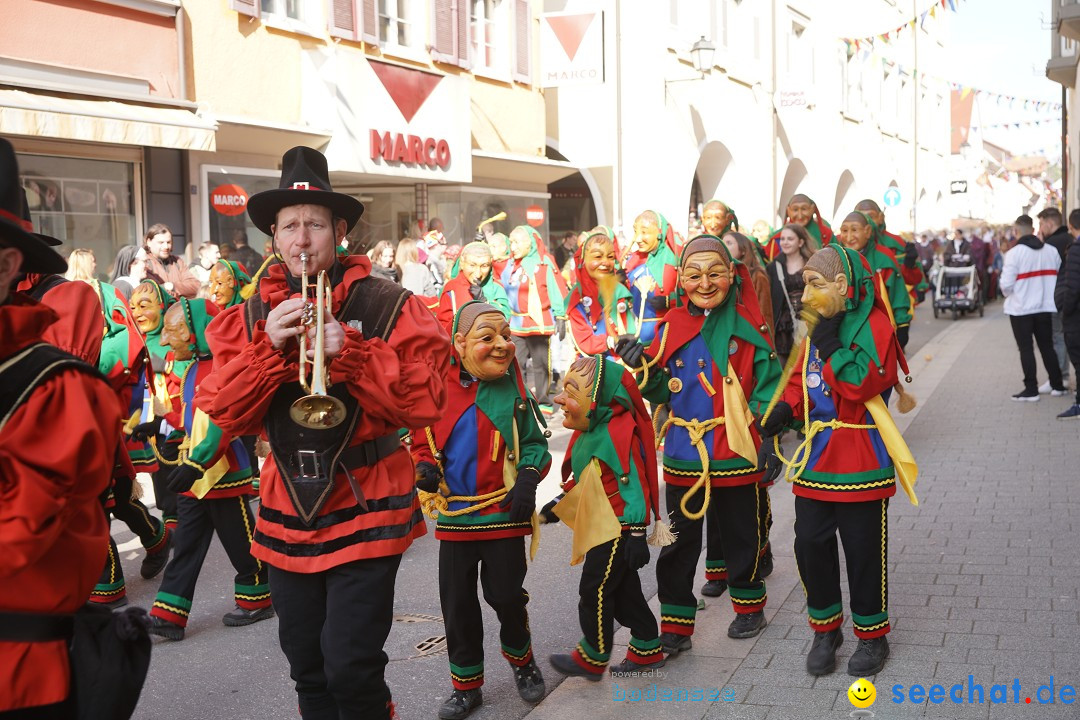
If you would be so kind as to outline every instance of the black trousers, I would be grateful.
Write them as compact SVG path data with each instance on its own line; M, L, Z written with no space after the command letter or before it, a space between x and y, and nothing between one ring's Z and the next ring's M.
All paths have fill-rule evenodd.
M167 481L170 474L175 466L162 463L157 471L152 474L152 478L155 495L156 506L162 514L163 521L169 525L175 525L178 521L177 494L168 488ZM164 437L159 435L156 441L159 454L170 461L174 461L178 458L179 450L179 443L166 443Z
M1037 378L1037 369L1032 340L1037 344L1052 387L1058 389L1063 388L1063 378L1058 358L1053 345L1052 313L1036 313L1031 315L1010 316L1010 321L1015 340L1018 346L1024 379L1024 389L1028 392L1037 392L1039 384Z
M111 515L125 523L139 538L144 548L149 549L161 543L164 533L163 522L151 515L148 509L138 500L132 498L133 479L126 477L117 477L113 488L114 506L110 511ZM125 584L123 572L115 542L110 536L110 547L102 573L91 597L100 599L104 602L117 599L125 594Z
M296 573L270 566L270 585L279 622L279 642L288 660L298 696L301 716L305 720L385 720L390 717L390 691L383 678L388 659L383 649L393 621L394 586L401 555L359 560L316 573Z
M630 629L632 637L631 649L641 650L633 645L647 645L658 638L658 624L643 594L638 571L631 569L627 563L624 550L626 539L625 535L591 549L585 555L579 589L579 621L586 646L581 648L587 662L601 667L607 663L611 653L615 621Z
M710 503L717 506L728 574L729 591L735 612L754 612L765 605L765 584L757 575L760 542L758 528L758 491L755 483L732 487L712 488ZM703 519L689 520L680 510L680 501L689 488L667 484L665 490L666 507L671 519L671 529L676 535L675 543L662 548L657 563L658 596L662 607L662 632L679 632L692 635L697 602L693 588L694 576L701 550ZM700 510L703 500L703 492L699 491L688 504L689 511ZM682 617L678 629L672 616Z
M64 702L0 712L0 720L75 720L77 716L77 709L73 697L69 696Z
M806 593L811 625L818 631L826 631L839 627L842 617L839 552L836 534L843 545L848 577L852 618L856 636L872 637L888 633L887 534L887 499L859 502L829 502L797 496L795 500L795 539L794 548L798 571Z
M530 359L527 378L527 385L535 388L535 398L538 404L551 405L551 394L550 390L552 382L550 350L550 336L544 335L529 335L527 336L518 336L515 340L519 348L519 352L524 349L524 354L518 356L520 364L524 369L526 357Z
M265 566L251 555L249 530L254 528L256 521L245 496L198 500L185 495L177 495L179 522L173 532L173 555L166 568L159 592L192 601L197 581L213 537L216 532L236 572L235 585L256 586L265 583Z
M1067 353L1076 374L1077 382L1077 390L1075 398L1075 403L1080 404L1080 329L1075 330L1065 329L1064 334L1065 344Z
M446 635L452 682L457 689L470 689L483 685L484 636L481 610L477 593L477 580L481 584L485 601L497 614L500 624L500 639L504 655L513 665L523 665L531 660L531 637L526 606L530 597L523 587L527 570L524 540L520 537L471 541L440 541L439 558L439 590Z
M706 555L706 580L727 580L722 537L720 529L720 511L717 503L711 503L705 515ZM773 522L771 511L771 499L769 493L769 486L758 485L758 517L760 550L758 555L763 556L770 551L769 533Z

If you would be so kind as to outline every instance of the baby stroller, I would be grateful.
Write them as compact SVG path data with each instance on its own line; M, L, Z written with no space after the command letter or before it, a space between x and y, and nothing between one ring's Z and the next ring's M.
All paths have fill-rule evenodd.
M980 318L985 313L979 276L975 265L954 267L939 266L934 285L933 307L934 317L938 318L940 312L951 311L953 321L965 313L978 311Z

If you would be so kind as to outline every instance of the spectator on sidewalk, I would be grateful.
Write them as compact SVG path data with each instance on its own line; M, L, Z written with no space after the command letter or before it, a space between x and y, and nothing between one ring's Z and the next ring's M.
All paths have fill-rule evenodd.
M198 252L200 261L189 268L194 276L198 278L203 288L207 286L209 282L210 270L221 257L219 246L215 243L211 242L207 242L200 245Z
M265 258L249 245L246 231L238 229L234 234L232 240L232 244L233 248L228 259L230 259L240 263L249 274L257 273L261 267Z
M192 273L184 259L172 253L173 245L173 236L170 229L161 222L151 226L144 236L143 243L147 256L147 276L156 282L168 293L175 298L184 297L191 299L196 297L201 287L199 279Z
M1073 237L1064 225L1062 215L1058 208L1051 206L1043 209L1037 216L1039 220L1039 237L1058 252L1061 264L1064 264L1067 251L1073 241ZM1064 383L1069 381L1069 359L1066 350L1062 324L1060 314L1055 311L1052 315L1052 331L1053 345ZM1051 391L1052 387L1047 383L1040 386L1039 391L1044 394Z
M958 229L954 232L954 237L946 243L943 255L943 264L948 267L957 267L970 266L972 263L972 250L971 245L964 237L962 230ZM1030 224L1030 218L1028 220Z
M1080 240L1075 240L1068 248L1055 288L1055 304L1060 317L1067 352L1080 381L1080 251L1076 248ZM1063 420L1080 418L1080 382L1077 383L1077 393L1072 406L1056 417ZM1069 231L1074 237L1080 234L1080 209L1075 209L1069 213Z
M1014 401L1039 401L1036 363L1032 343L1034 337L1049 375L1052 395L1062 397L1065 393L1060 365L1054 353L1051 316L1055 312L1054 299L1054 288L1061 260L1055 249L1027 231L1028 227L1022 221L1028 216L1020 216L1015 227L1019 238L1015 247L1005 255L1001 280L1001 290L1005 297L1004 312L1010 317L1013 333L1019 350L1024 377L1024 390L1012 396Z

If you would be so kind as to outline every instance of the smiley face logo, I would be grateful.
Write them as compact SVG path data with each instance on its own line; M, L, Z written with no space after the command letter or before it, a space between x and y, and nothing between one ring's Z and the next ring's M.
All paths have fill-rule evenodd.
M876 689L870 681L864 678L858 678L849 688L847 694L850 702L857 708L868 708L876 701Z

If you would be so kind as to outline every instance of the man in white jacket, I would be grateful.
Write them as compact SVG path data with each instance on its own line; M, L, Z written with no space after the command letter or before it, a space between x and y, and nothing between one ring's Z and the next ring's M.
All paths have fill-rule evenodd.
M1004 312L1010 317L1013 333L1019 350L1024 379L1024 390L1012 396L1013 401L1039 401L1037 369L1032 340L1037 344L1049 376L1052 396L1066 395L1061 369L1054 350L1052 332L1052 315L1056 310L1054 302L1054 290L1061 259L1056 249L1032 234L1024 234L1014 247L1005 254L1000 286L1005 297Z

